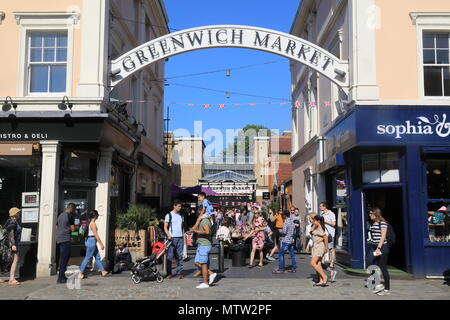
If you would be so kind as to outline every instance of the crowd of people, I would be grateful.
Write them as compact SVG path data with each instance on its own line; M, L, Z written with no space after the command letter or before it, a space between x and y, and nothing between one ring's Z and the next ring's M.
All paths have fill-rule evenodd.
M272 271L274 274L293 273L297 272L297 263L295 251L300 252L303 248L312 255L310 263L317 274L317 278L313 280L315 286L325 287L336 279L335 260L336 255L334 248L336 221L334 214L325 202L320 203L320 213L310 213L303 222L298 209L293 207L286 211L254 207L250 210L245 207L241 209L231 208L224 211L215 210L202 192L198 196L199 203L198 216L190 231L181 210L183 204L177 200L173 201L172 210L164 217L164 234L170 242L167 253L167 278L177 277L183 279L183 263L186 246L186 232L196 233L197 239L197 249L194 262L198 269L194 277L202 276L202 282L196 287L200 289L207 288L215 281L217 274L210 270L209 257L213 243L213 234L227 245L238 241L248 243L251 247L249 268L264 267L264 260L272 261L276 260L274 255L278 251L278 267ZM370 242L372 249L369 255L369 264L375 264L380 267L384 280L384 286L378 286L373 292L382 295L389 294L390 284L387 262L389 252L388 229L389 225L383 218L380 208L373 208L368 216L372 222ZM70 203L64 212L58 216L56 239L60 251L59 268L57 283L67 283L65 273L70 256L71 247L70 234L76 230L72 214L76 208L75 203ZM101 262L98 246L104 251L104 245L99 236L96 222L99 217L97 210L91 210L85 228L85 237L86 255L80 267L79 278L86 278L85 269L93 257L99 273L104 277L109 275ZM11 255L11 262L9 284L14 285L20 284L15 277L19 257L18 248L20 241L21 227L19 223L20 209L12 207L9 212L10 218L6 224ZM131 256L124 243L120 243L115 254L113 273L131 269L132 264ZM285 255L288 251L291 258L291 268L285 267ZM302 246L302 221L306 226L305 242ZM176 274L172 275L172 262L175 258L177 262ZM329 277L324 271L329 270ZM0 277L0 283L4 282Z

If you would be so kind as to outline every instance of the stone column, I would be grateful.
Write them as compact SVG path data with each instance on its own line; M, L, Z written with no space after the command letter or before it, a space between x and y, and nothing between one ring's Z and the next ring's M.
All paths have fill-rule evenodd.
M41 141L42 151L42 165L41 180L40 197L39 220L38 249L37 256L38 256L37 273L37 277L49 276L56 273L55 253L56 247L56 223L58 211L59 179L60 149L61 147L58 141Z
M102 148L97 170L97 184L95 200L95 209L99 212L99 217L97 221L98 231L100 237L106 249L101 253L102 258L106 256L108 252L109 240L109 222L110 214L109 210L110 194L110 188L109 183L111 174L112 162L112 154L114 150L113 148Z

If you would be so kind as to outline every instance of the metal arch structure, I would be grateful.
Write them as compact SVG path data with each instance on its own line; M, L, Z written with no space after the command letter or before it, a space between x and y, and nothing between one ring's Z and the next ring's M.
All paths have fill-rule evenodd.
M189 51L212 48L243 48L264 51L285 57L301 63L323 75L342 88L348 87L348 62L339 59L331 53L316 45L301 38L283 32L257 27L238 25L212 25L187 29L168 34L152 40L133 49L114 60L110 62L110 86L113 88L128 76L154 62Z

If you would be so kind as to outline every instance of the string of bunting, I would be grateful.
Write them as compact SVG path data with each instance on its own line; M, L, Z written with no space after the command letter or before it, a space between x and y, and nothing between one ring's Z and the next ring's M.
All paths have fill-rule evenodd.
M249 106L251 107L259 105L288 105L291 103L285 102L266 102L244 103L218 103L214 104L210 103L202 103L204 104L196 103L174 102L170 102L169 105L184 105L190 107L202 107L205 109L209 109L213 107L213 106L217 106L219 109L223 109L228 106ZM329 101L325 101L322 103L310 102L306 105L311 108L319 107L321 105L325 107L329 107L333 104ZM306 104L299 101L292 102L293 107L298 109L303 108ZM131 103L135 102L140 103L151 102L144 100L126 100L123 102Z

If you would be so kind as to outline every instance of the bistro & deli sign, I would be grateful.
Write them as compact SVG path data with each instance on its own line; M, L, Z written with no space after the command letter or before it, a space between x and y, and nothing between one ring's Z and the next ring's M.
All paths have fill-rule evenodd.
M245 48L264 51L283 56L301 63L315 70L342 87L348 86L348 63L343 62L329 52L314 44L305 40L286 33L273 30L255 27L234 25L214 25L183 30L163 36L148 42L128 52L110 63L111 85L114 86L133 73L154 62L185 52L201 49L227 47Z

